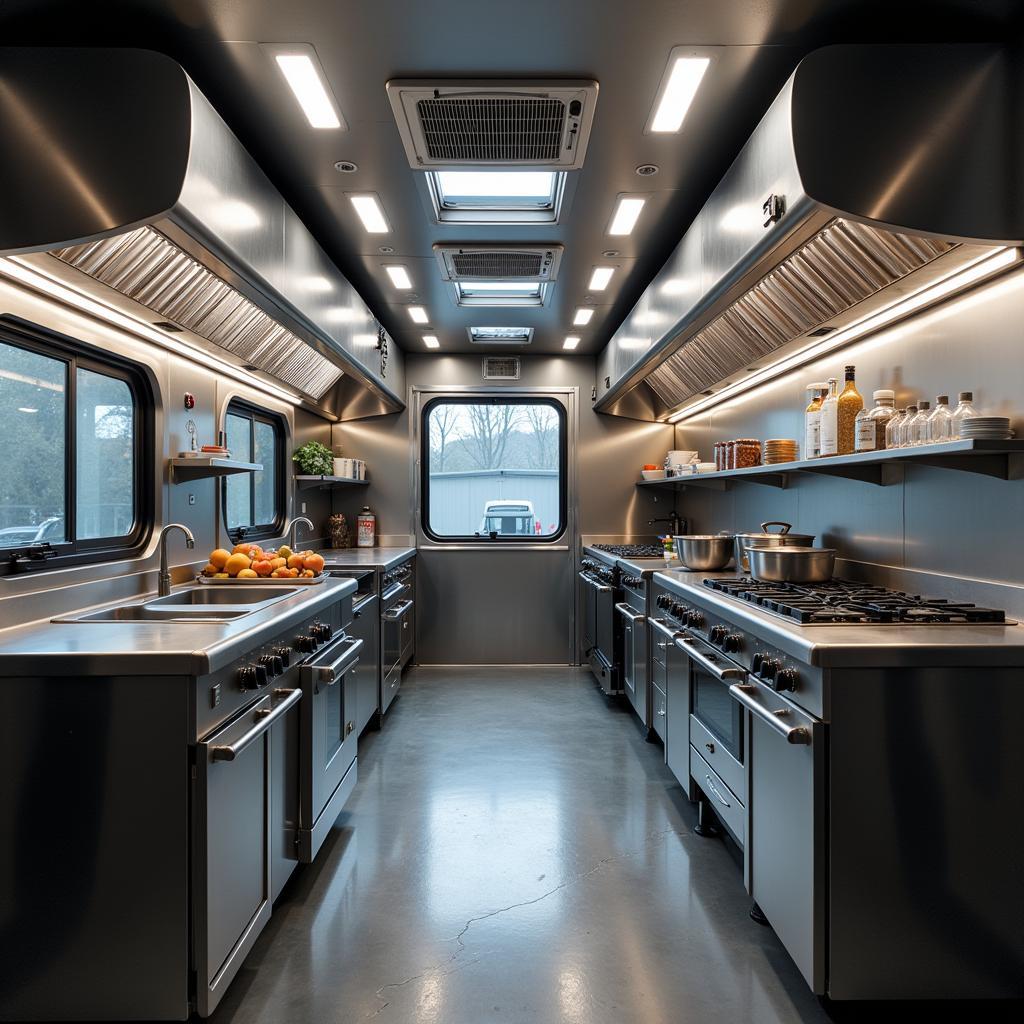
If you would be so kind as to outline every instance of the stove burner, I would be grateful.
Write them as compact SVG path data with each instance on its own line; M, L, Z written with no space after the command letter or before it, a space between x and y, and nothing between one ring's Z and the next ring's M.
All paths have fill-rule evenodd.
M598 544L592 546L597 550L605 551L618 557L629 558L662 558L664 549L659 545L642 545L638 544L622 545L612 545Z
M767 610L805 625L854 623L875 624L999 624L1006 622L1003 610L983 608L970 604L921 597L849 580L837 579L817 584L794 584L761 582L748 578L717 578L704 580L704 586L760 606Z

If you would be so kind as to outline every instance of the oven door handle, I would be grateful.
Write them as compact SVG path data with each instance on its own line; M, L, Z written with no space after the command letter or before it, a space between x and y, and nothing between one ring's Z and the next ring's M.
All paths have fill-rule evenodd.
M611 592L613 588L611 586L601 583L586 573L582 571L578 573L579 578L590 586L597 592Z
M784 738L788 743L796 745L809 745L811 741L811 731L805 727L799 726L792 727L787 725L783 718L790 713L787 709L773 711L761 704L756 698L757 684L734 684L729 687L730 693L735 699L755 716Z
M377 595L374 593L363 596L358 603L354 603L353 608L353 618L359 618L365 613L369 606L377 601Z
M388 621L396 621L404 616L407 611L411 608L414 603L412 599L407 599L397 605L393 608L386 611L382 614L382 618Z
M211 756L214 761L233 761L249 746L269 729L293 707L302 697L302 689L282 690L274 690L275 696L284 696L283 700L272 709L257 712L259 719L256 724L232 744L211 747Z
M640 613L636 613L627 603L623 602L615 603L615 610L625 618L632 624L641 624L645 621L646 616Z
M668 638L668 642L657 642L657 646L663 649L670 647L677 636L681 635L680 631L668 628L660 619L650 618L649 622L651 626Z
M724 666L713 661L700 651L697 645L701 643L698 639L686 634L675 637L674 642L678 649L689 656L702 670L706 671L720 681L726 681L732 679L745 679L747 675L746 671L738 666L730 665Z
M346 636L342 638L342 651L335 659L325 664L314 662L303 667L303 673L310 673L307 677L318 683L332 686L356 665L359 659L361 649L364 644L363 639Z

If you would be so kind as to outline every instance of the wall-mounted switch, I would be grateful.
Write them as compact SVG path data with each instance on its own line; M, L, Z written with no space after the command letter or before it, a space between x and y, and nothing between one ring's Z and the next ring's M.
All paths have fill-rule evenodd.
M188 505L195 506L196 498L195 494L190 493L188 496Z

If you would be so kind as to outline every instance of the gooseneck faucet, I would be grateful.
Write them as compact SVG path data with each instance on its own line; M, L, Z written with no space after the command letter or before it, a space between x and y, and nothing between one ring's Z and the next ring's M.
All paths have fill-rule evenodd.
M297 538L297 528L299 524L305 524L311 533L315 528L313 523L307 516L298 516L291 521L289 533L290 542L289 546L294 550L296 546Z
M158 596L163 597L170 595L171 580L167 557L167 538L169 533L174 530L181 530L185 536L186 545L188 549L193 549L195 545L194 536L188 527L179 523L172 523L165 526L161 531L159 540L160 554L160 564L158 580Z

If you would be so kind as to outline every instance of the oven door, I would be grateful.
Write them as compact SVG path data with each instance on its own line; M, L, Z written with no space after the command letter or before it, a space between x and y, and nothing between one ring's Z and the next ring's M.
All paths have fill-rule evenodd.
M303 689L302 744L303 752L299 839L299 860L307 864L313 860L354 786L356 778L356 746L355 723L357 682L356 677L363 640L343 634L302 667L300 675Z
M220 1001L271 914L272 898L271 730L287 715L290 708L304 698L301 690L277 690L262 697L229 724L198 744L195 777L193 868L194 953L196 969L196 1007L200 1016L207 1017Z
M381 617L382 645L382 681L381 708L382 712L387 711L400 688L403 651L403 644L409 633L409 613L413 606L412 598L406 598L393 603L386 608Z
M643 723L647 725L646 620L646 616L638 612L627 603L621 602L615 605L615 609L622 621L622 682L626 697Z

